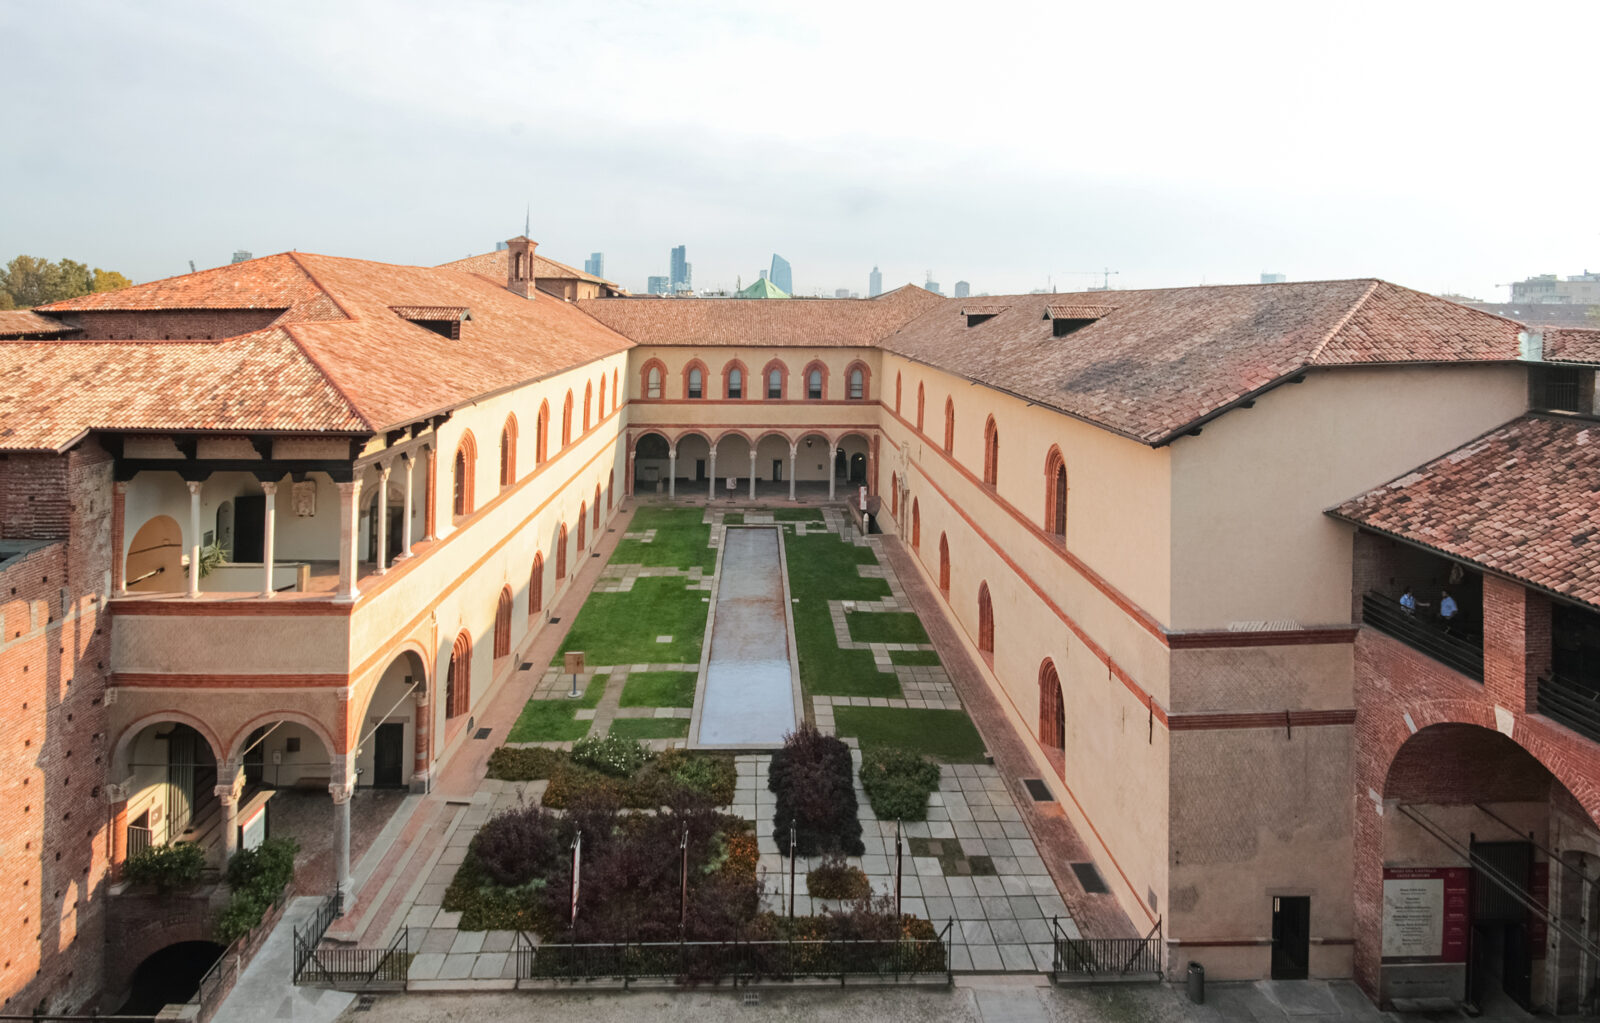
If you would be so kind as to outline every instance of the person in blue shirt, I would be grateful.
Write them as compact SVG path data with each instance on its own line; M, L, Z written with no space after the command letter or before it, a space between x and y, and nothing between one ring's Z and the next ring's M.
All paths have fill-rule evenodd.
M1416 609L1416 600L1411 590L1408 586L1399 599L1400 604L1405 613L1410 614L1414 614Z
M1440 617L1447 622L1453 621L1458 612L1458 607L1456 602L1447 591L1441 591L1441 599L1439 611Z

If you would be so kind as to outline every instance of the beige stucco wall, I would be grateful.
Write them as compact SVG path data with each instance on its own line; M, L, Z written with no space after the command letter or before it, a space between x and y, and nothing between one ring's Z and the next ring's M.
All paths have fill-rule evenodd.
M1526 369L1517 365L1378 367L1310 372L1302 384L1282 386L1258 399L1254 408L1235 410L1172 445L1171 627L1178 629L1223 629L1236 622L1291 620L1307 626L1350 622L1350 531L1324 515L1323 511L1405 472L1524 412L1527 398Z

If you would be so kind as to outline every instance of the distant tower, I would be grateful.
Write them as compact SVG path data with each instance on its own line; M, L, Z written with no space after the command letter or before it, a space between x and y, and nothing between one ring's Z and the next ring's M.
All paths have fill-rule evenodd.
M692 265L686 260L686 245L679 245L671 250L670 277L670 288L673 293L684 290L692 290Z
M253 258L251 252L244 250L236 250L233 254L231 262L235 264L247 261Z
M671 293L669 277L653 275L648 277L647 284L647 293L651 295L667 295Z
M1285 283L1287 279L1286 275L1281 273L1264 273L1260 274L1260 283L1265 284Z
M933 281L931 269L926 272L924 288L928 291L939 295L943 294L940 283Z
M777 287L787 293L793 294L791 264L777 253L772 255L771 270L768 279Z
M882 292L882 275L878 267L875 265L869 276L869 298L878 297Z
M965 298L970 296L970 284L966 280L957 281L954 287L954 297L959 298Z
M602 252L593 252L585 262L584 267L584 272L596 277L604 278L604 256Z
M508 290L525 298L533 297L535 286L535 277L532 260L537 244L523 235L507 240L508 254Z

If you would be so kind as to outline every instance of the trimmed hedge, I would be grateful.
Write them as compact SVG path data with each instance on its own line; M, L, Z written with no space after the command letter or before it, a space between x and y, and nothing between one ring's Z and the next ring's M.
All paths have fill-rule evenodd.
M150 847L126 859L123 868L123 878L134 885L150 884L160 893L191 887L199 882L205 861L205 853L201 847L193 843L179 842Z
M850 748L839 739L821 734L812 724L806 723L785 737L784 746L773 754L769 769L769 788L776 796L773 836L782 855L789 855L790 828L793 821L798 854L807 856L830 852L858 856L865 852L853 783L853 767Z
M848 865L841 857L829 856L817 867L807 873L807 892L815 898L855 901L871 897L871 887L868 878L861 869Z
M522 747L500 746L489 756L487 778L496 780L519 781L541 780L550 778L558 766L566 762L566 754L558 750L539 747Z
M891 747L882 747L865 750L860 771L862 785L875 814L882 821L902 820L925 821L929 794L938 789L941 771L938 765L912 751Z
M226 878L233 895L217 921L216 934L219 943L226 945L247 933L259 923L293 878L295 857L300 847L292 838L270 838L254 849L240 850L229 862Z
M586 799L604 799L629 809L653 809L673 802L679 792L686 791L705 797L715 806L732 803L737 776L733 761L728 756L668 750L646 763L630 777L618 778L567 760L552 771L542 802L545 807L562 809Z

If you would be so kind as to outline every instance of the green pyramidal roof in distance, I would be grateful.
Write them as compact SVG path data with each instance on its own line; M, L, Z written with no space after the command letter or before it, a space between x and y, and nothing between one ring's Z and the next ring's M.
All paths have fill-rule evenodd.
M772 299L786 299L792 297L765 278L760 278L737 293L736 297L741 298Z

